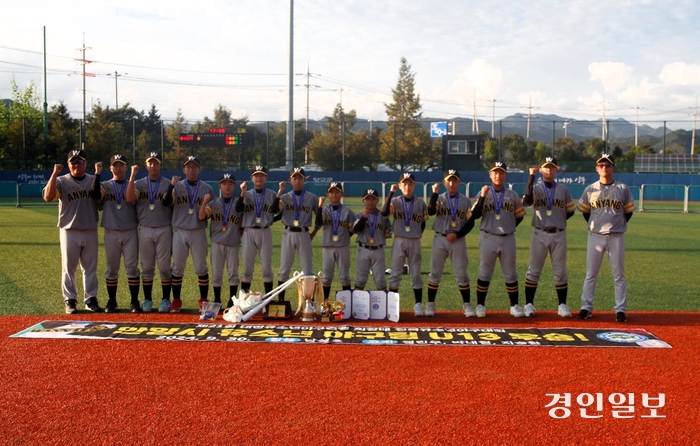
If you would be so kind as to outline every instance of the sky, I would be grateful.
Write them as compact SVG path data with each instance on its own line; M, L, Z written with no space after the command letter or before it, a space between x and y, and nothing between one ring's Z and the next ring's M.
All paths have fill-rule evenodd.
M402 56L410 64L424 117L463 118L500 119L517 113L554 114L567 118L593 120L623 118L641 123L675 122L678 127L692 128L700 86L700 2L693 0L527 0L295 0L294 7L293 47L294 119L323 119L340 103L346 111L355 110L359 119L386 120L385 104L392 102L391 90L396 86ZM74 117L83 117L83 50L85 46L85 100L88 112L92 104L131 106L147 112L153 103L164 120L174 120L179 110L190 123L210 116L219 105L227 107L235 118L247 116L250 121L284 121L288 116L290 0L108 1L51 1L25 0L4 5L0 30L0 98L11 97L13 79L22 90L33 82L43 103L43 33L46 29L47 101L50 106L62 101Z

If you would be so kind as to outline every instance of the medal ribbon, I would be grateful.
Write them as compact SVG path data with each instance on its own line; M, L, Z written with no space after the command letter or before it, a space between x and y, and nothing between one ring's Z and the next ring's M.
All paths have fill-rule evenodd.
M116 204L121 205L124 195L126 187L126 181L123 181L121 187L113 178L113 187L115 192L116 198Z
M193 212L195 204L195 200L197 196L198 190L200 186L201 182L198 180L194 190L194 193L192 193L188 180L185 180L185 184L188 197L189 204L189 209Z
M413 210L415 201L413 196L408 202L411 204L407 206L407 201L404 195L403 197L402 195L402 201L404 212L405 227L410 227L411 223L411 218L413 214Z
M367 219L370 234L370 238L373 239L375 234L377 223L376 212L376 210L374 214L368 214Z
M306 191L302 190L300 195L299 196L299 202L297 202L297 196L295 192L293 191L292 193L293 203L295 215L295 221L300 221L300 218L301 206L303 203L305 192Z
M454 198L450 197L448 193L446 193L446 196L450 210L451 216L451 220L452 222L456 222L459 198L459 193L456 194Z
M495 207L495 211L497 215L500 215L504 199L505 190L505 186L500 192L497 193L492 185L490 187L493 198Z
M263 188L261 192L259 192L256 190L253 191L253 195L255 204L255 211L256 219L260 219L261 217L264 204L265 195L267 190Z
M333 205L329 205L329 210L331 215L332 229L332 233L334 236L338 236L338 231L340 219L341 212L343 205L339 203L338 208L336 212L333 208Z
M152 181L149 177L148 179L149 201L150 206L155 204L156 193L161 180L160 176L156 181Z
M551 190L551 194L548 192L549 188L547 188L545 184L541 184L544 190L546 205L546 209L549 211L553 210L552 209L556 187L558 185L554 181Z
M225 199L224 197L221 197L221 201L223 210L223 227L227 227L229 218L234 200L232 198L230 199L228 204L226 204Z

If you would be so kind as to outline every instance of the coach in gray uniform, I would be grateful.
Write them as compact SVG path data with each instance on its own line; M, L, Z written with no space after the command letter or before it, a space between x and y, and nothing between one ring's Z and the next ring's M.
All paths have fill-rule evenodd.
M244 180L240 186L240 195L236 203L235 211L242 214L243 239L242 244L242 255L243 271L240 284L243 291L249 292L251 286L256 257L259 253L264 289L267 295L273 288L272 249L272 235L270 227L273 223L274 216L279 212L279 197L285 189L282 184L276 195L275 191L265 187L268 176L265 166L257 165L250 176L254 186L254 190L247 190L247 184Z
M516 251L515 232L516 228L523 220L525 213L521 199L516 192L506 187L507 168L504 163L497 161L492 164L489 173L492 184L483 186L477 202L472 209L472 218L476 219L481 218L480 257L480 264L477 285L477 304L476 313L477 317L486 317L485 302L496 262L499 258L511 307L509 312L515 317L524 317L523 309L519 304L518 279L516 265Z
M384 247L387 238L390 234L390 222L377 208L379 198L377 189L370 188L363 191L363 201L364 209L360 212L356 213L353 226L353 231L357 236L358 245L355 264L355 289L364 291L371 270L376 289L382 291L386 290L386 281L385 274L386 264Z
M229 296L227 307L233 307L233 302L231 298L236 296L239 283L239 248L241 240L241 213L235 211L235 200L233 196L235 188L235 177L229 173L225 173L220 177L219 186L221 197L215 198L209 195L205 196L199 211L200 220L210 219L212 284L214 295L214 302L221 302L221 290L223 282L223 270L225 264L228 272Z
M194 156L187 156L184 161L183 170L186 179L180 180L176 175L171 182L173 201L173 265L171 271L172 281L173 301L169 312L179 312L182 306L181 295L182 281L186 265L188 254L191 253L195 272L197 276L200 293L199 308L207 301L209 285L209 279L207 262L208 244L206 232L207 221L199 220L198 215L204 196L214 194L213 188L198 178L201 171L200 161Z
M575 208L570 192L566 186L554 180L558 170L557 160L552 157L546 157L540 167L530 168L528 181L523 201L524 206L533 206L534 210L532 221L533 230L531 238L530 251L530 259L525 284L525 292L526 302L524 313L526 317L534 317L535 313L534 300L538 284L547 255L550 254L555 288L557 293L558 301L558 314L562 317L572 317L567 304L568 284L567 261L567 239L566 232L567 220L574 214ZM542 182L535 184L535 176L538 172L542 174Z
M322 242L322 254L323 272L322 285L325 299L329 299L336 263L338 267L339 279L343 291L351 289L350 264L350 252L349 245L355 216L351 209L340 202L343 196L343 185L338 182L331 182L327 188L327 195L332 204L323 207L326 197L319 197L319 204L316 216L316 227L323 227Z
M615 161L613 156L605 154L596 161L596 171L599 175L599 180L586 188L579 200L578 207L588 224L587 271L582 294L582 306L578 318L585 319L591 317L598 275L604 254L607 251L615 288L615 302L616 322L626 322L627 286L624 267L625 243L625 235L627 224L636 208L629 188L625 184L613 180Z
M76 313L77 292L75 275L79 264L83 273L84 301L86 309L93 312L103 312L97 301L98 283L96 273L98 254L98 244L97 227L98 215L97 204L101 198L100 176L102 169L102 162L95 163L95 175L86 174L86 153L81 150L70 150L68 156L69 174L59 176L63 169L62 164L55 164L53 171L42 193L44 201L49 202L59 199L58 210L58 226L60 230L60 245L62 261L62 291L66 314Z
M402 173L398 184L393 184L382 210L382 216L393 216L393 231L395 239L392 249L392 262L389 289L394 292L398 292L402 278L404 262L408 261L411 283L414 293L415 302L414 309L415 316L424 316L422 304L422 291L423 283L421 275L421 264L422 260L421 245L421 239L428 215L426 202L421 198L414 196L415 178L412 173ZM393 195L400 187L402 195L394 198Z
M172 214L172 197L169 193L170 182L161 176L162 158L158 152L150 152L145 159L148 176L136 181L136 176L139 170L139 165L131 165L131 173L127 187L126 201L130 203L136 203L137 215L140 228L138 241L142 284L144 293L143 312L152 312L152 290L156 263L158 267L162 289L162 302L167 302L167 311L166 305L162 303L165 312L169 311L170 305L171 282Z
M126 170L126 161L122 154L115 154L110 159L110 170L114 177L110 180L102 182L102 194L103 198L101 203L102 215L101 226L105 228L104 239L107 268L105 275L108 297L105 312L114 312L117 308L117 291L121 259L123 255L131 299L130 308L132 312L142 312L138 297L140 284L140 273L138 267L138 221L135 203L128 203L125 198L127 185L125 178Z
M463 302L463 310L466 317L476 317L470 302L470 283L467 270L468 266L466 236L474 226L474 222L471 218L471 201L468 196L459 194L458 190L461 183L459 171L450 168L443 174L443 183L446 189L446 193L438 195L440 184L436 182L432 187L432 194L428 206L428 216L436 216L431 230L435 231L431 251L431 265L428 280L428 300L425 316L434 316L435 310L435 301L447 257L451 261L458 286Z
M293 190L280 196L280 212L281 220L285 227L281 244L281 255L280 268L278 274L278 285L286 282L289 278L295 254L298 253L302 269L304 275L314 275L312 259L311 239L309 228L313 225L318 206L318 197L314 194L303 189L306 178L304 168L293 168L290 172L290 180ZM284 290L279 296L280 300L284 299ZM280 190L284 189L284 182L280 182ZM318 229L314 224L314 232Z

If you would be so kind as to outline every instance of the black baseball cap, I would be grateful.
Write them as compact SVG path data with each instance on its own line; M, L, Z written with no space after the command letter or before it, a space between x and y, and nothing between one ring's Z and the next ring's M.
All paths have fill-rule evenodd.
M497 161L493 162L489 170L489 172L497 170L502 170L507 173L507 168L506 164L500 161Z
M557 168L559 167L557 162L556 158L552 157L546 157L542 163L540 167L545 167L549 165L553 166Z
M602 154L602 156L596 160L596 164L603 163L608 163L614 166L615 165L615 161L613 156L608 154Z
M77 149L79 150L72 150L68 152L67 161L70 161L75 158L79 158L83 160L87 160L87 156L83 150Z
M252 173L251 176L259 173L263 174L267 176L268 175L268 171L264 166L260 165L255 165Z
M458 171L455 169L448 169L448 170L444 172L443 179L446 180L450 178L450 177L454 177L458 179L460 179L460 175Z
M227 173L223 173L225 174L222 174L219 180L219 183L226 181L230 181L234 183L236 182L235 176L233 174Z
M290 172L289 178L291 178L295 176L296 175L300 175L304 178L306 178L305 172L303 168L299 167L300 168L293 168Z
M190 155L185 158L183 165L183 167L187 165L188 163L192 162L196 164L199 168L201 166L200 163L199 159L195 156L194 155Z
M111 157L110 158L110 166L115 164L118 163L122 163L126 165L127 164L125 160L123 155L119 154L115 154Z
M333 189L337 189L341 192L343 192L343 187L341 183L339 182L332 182L328 185L327 190L327 192L329 192Z
M151 160L155 160L159 162L160 163L162 163L162 157L160 153L158 152L149 152L147 156L145 161L147 162Z
M369 196L373 196L374 197L379 198L378 192L377 190L372 188L367 188L369 189L365 189L363 193L363 200Z
M399 178L399 183L401 183L407 181L413 181L411 182L415 183L415 177L412 173L408 172L404 172L403 174L402 172L400 179Z

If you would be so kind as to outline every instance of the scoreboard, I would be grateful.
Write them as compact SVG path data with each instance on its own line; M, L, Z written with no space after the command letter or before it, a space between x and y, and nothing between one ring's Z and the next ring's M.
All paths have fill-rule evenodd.
M179 133L179 140L182 147L197 147L201 146L210 147L233 146L249 146L254 145L254 135L251 133L227 133L225 128L210 128L208 133Z

